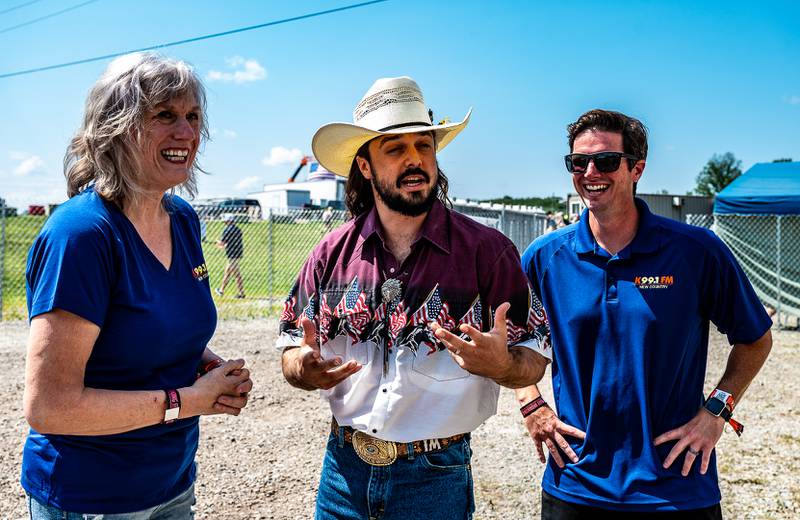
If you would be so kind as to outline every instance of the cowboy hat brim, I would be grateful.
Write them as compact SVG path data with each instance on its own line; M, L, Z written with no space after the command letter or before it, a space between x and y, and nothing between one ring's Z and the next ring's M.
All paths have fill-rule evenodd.
M377 131L349 123L330 123L323 126L316 132L312 140L312 148L314 156L321 165L331 172L344 177L348 176L356 154L363 144L377 137L387 135L411 133L434 132L438 152L445 148L466 126L471 116L472 108L461 122L428 126L422 125L417 126L401 127L385 131Z

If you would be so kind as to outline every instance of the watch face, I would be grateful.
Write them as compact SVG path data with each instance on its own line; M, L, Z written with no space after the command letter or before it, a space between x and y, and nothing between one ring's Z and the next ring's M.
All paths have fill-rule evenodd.
M706 409L714 415L716 416L720 416L722 412L725 407L725 403L715 398L706 400L708 401L705 404Z

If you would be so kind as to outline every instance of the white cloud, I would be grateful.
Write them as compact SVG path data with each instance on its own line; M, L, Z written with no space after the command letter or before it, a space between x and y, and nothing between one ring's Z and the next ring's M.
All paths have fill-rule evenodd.
M303 156L302 151L296 148L288 149L282 146L271 147L270 153L262 159L262 164L272 167L285 164L299 163Z
M244 190L249 189L256 185L260 183L261 179L259 176L250 176L243 179L236 184L235 187L236 190Z
M267 72L265 68L254 59L246 59L240 56L236 56L226 59L227 68L236 69L232 72L225 72L214 70L209 71L206 77L209 81L213 81L232 82L238 84L263 80L267 77Z
M19 163L14 168L12 172L15 176L25 177L35 173L44 173L46 170L46 166L43 160L39 156L24 152L12 151L9 154L10 159Z
M32 184L27 178L24 182L16 183L12 181L9 186L4 186L4 190L10 190L1 195L5 198L8 206L17 208L20 211L25 211L30 204L39 204L60 203L66 201L66 189L62 179L49 179L43 178Z

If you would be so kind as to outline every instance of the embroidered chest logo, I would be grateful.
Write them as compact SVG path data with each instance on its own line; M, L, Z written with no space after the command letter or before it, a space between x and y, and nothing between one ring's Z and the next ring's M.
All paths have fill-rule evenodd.
M674 284L674 275L653 275L651 276L638 276L634 278L634 283L638 289L666 289L670 287Z
M195 279L199 282L207 279L209 275L207 267L205 263L204 263L192 269L192 274Z

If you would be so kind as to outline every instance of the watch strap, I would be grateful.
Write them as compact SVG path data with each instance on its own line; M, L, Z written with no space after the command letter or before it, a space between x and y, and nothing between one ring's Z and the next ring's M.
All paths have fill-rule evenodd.
M707 402L713 399L724 403L724 405L718 416L723 418L730 425L739 438L743 432L744 426L740 423L732 418L733 411L735 404L732 394L718 388L716 388L710 395L704 406L707 408Z
M715 398L720 400L725 403L729 407L732 413L735 403L735 402L732 394L718 388L717 388L711 393L710 398Z

